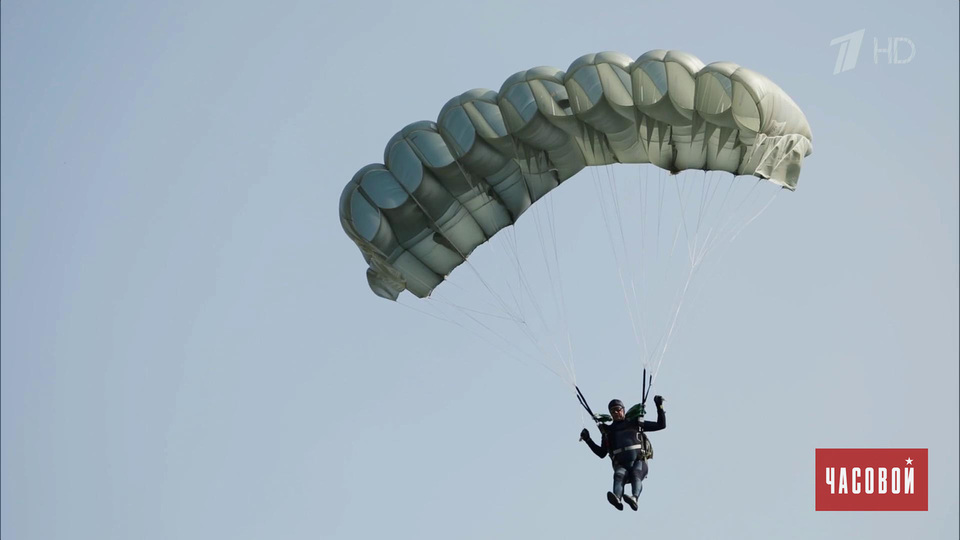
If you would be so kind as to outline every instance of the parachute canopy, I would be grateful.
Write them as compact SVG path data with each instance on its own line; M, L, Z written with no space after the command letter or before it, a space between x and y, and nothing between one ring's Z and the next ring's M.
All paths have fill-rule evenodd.
M543 66L514 74L505 81L498 92L476 88L450 100L440 111L437 122L421 121L408 125L387 142L383 163L362 167L347 184L340 199L340 219L345 232L356 243L368 264L368 284L377 295L394 301L404 289L425 298L480 245L517 220L529 206L585 167L618 163L649 163L674 173L689 169L726 171L736 175L752 175L793 190L797 183L803 159L812 152L812 132L801 109L777 86L762 75L726 61L706 65L691 54L675 51L653 50L635 60L614 51L587 55L575 60L567 71Z

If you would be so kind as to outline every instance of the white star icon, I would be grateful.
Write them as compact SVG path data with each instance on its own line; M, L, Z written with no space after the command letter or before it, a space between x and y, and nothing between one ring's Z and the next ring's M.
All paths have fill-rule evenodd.
M914 461L910 458L907 458L906 460L906 464L908 465L912 465L912 461Z

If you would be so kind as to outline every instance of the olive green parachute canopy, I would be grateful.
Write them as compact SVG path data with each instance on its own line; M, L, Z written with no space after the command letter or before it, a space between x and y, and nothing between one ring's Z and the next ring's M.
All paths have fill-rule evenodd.
M395 300L404 289L425 298L477 247L505 227L512 225L529 206L585 167L618 163L649 163L672 172L690 169L726 171L738 175L752 175L793 190L797 183L803 159L812 152L812 132L801 109L778 86L758 73L725 61L706 65L692 55L676 51L653 50L634 60L622 54L610 52L586 55L573 62L567 71L543 66L512 75L497 92L476 88L450 100L440 111L437 122L422 121L408 125L387 142L383 164L369 164L358 171L343 190L339 205L342 227L359 248L369 266L367 274L370 287L378 296Z

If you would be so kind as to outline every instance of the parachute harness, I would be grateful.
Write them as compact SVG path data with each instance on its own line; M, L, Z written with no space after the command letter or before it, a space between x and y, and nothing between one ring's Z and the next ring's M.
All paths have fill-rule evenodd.
M637 444L614 450L610 452L611 459L615 456L623 452L631 450L640 450L640 459L645 461L653 457L652 447L647 437L642 428L642 422L639 423L641 427L639 432L640 442ZM652 374L648 376L644 369L643 379L642 398L641 402L631 407L625 414L625 418L643 418L645 414L645 404L650 391L652 387ZM574 386L580 404L588 413L602 432L607 422L612 422L612 416L605 414L594 414L578 386Z

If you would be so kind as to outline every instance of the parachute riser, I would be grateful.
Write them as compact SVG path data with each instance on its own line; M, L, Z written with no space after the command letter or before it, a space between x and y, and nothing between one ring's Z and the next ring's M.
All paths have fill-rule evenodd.
M648 376L646 368L645 367L643 371L642 382L642 396L641 405L645 407L646 402L648 398L649 393L652 388L653 377L652 373Z

